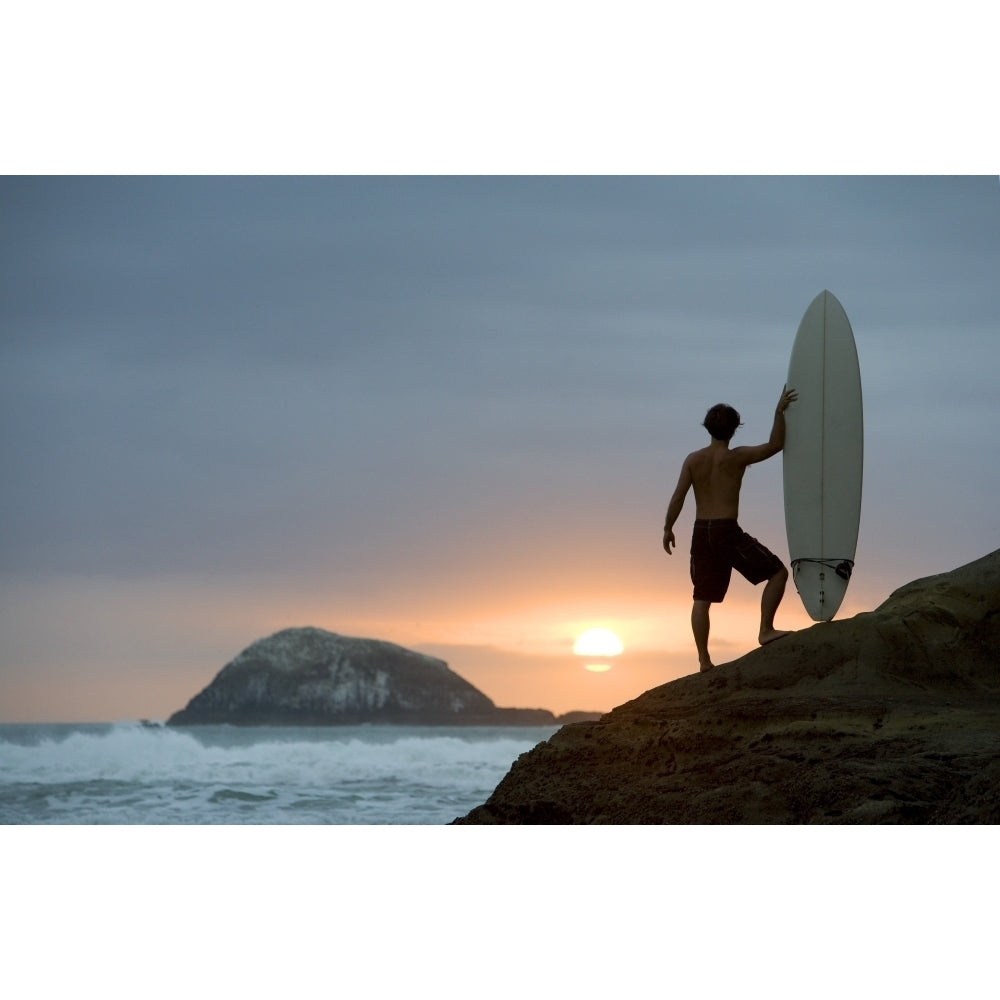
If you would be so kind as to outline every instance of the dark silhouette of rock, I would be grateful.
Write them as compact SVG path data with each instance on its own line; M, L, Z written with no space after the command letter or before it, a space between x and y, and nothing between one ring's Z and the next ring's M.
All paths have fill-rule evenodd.
M485 804L454 822L540 824L763 823L998 823L1000 811L1000 549L952 572L917 580L897 590L874 611L804 629L703 674L689 675L650 691L593 722L567 726L518 760Z
M387 642L347 637L310 627L287 629L252 644L222 669L207 687L167 720L167 725L229 724L240 725L315 725L367 723L493 725L556 725L561 720L545 709L498 708L489 698L450 669L444 661Z

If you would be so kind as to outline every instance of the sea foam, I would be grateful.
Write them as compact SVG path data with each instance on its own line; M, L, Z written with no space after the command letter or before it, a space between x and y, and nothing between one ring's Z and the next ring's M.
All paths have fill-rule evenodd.
M0 726L0 823L186 823L190 824L361 823L446 823L485 800L518 756L551 734L555 728L438 728L378 726L306 728L250 727L201 727L181 730L127 723L105 726Z

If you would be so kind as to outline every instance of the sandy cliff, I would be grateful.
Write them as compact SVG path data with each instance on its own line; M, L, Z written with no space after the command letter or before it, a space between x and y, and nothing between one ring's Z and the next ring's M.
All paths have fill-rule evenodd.
M874 611L802 630L705 674L694 674L653 689L595 721L568 726L518 760L488 800L456 823L794 823L998 823L1000 815L1000 549L955 571L919 580L900 588Z

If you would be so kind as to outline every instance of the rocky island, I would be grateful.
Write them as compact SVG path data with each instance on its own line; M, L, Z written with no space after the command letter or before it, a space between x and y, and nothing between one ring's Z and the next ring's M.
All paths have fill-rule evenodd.
M252 725L321 725L375 723L435 725L550 725L600 717L598 713L576 712L558 717L546 709L500 708L474 686L452 671L444 661L383 641L348 637L313 627L287 629L253 643L225 666L205 689L166 721L168 726L215 724Z
M455 824L753 824L1000 823L1000 549L955 571L914 581L896 591L874 611L804 629L703 674L689 675L651 690L594 721L570 725L519 758L488 800Z

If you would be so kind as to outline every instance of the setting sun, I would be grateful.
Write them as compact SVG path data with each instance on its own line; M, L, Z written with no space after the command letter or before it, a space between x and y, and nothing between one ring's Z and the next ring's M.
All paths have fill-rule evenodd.
M581 656L600 657L614 657L623 652L623 644L616 634L606 628L591 628L580 635L574 645L574 653Z

